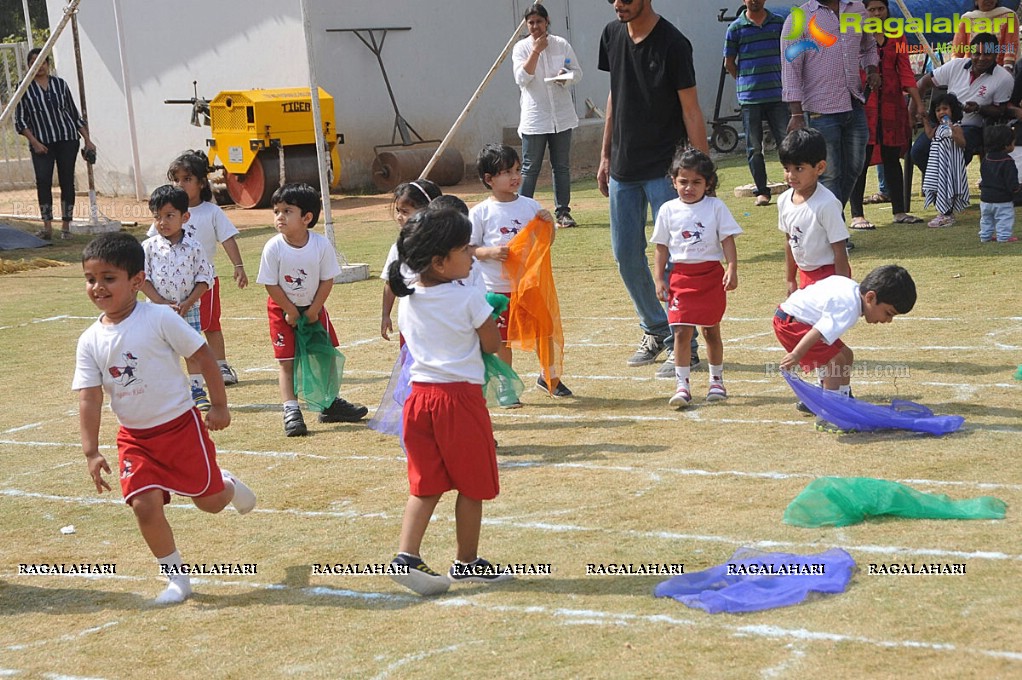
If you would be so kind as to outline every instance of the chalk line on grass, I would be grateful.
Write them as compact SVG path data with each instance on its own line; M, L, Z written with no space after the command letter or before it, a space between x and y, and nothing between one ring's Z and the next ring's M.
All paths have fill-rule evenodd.
M32 641L33 642L10 645L3 648L7 651L21 651L27 649L41 646L56 642L71 642L83 637L99 632L117 625L119 625L120 621L111 621L100 625L88 628L76 633L71 633L62 635L56 638Z
M440 654L450 653L471 645L484 644L484 640L473 640L430 650L421 651L409 654L389 664L374 677L373 680L383 680L389 677L393 672L410 663L415 663Z

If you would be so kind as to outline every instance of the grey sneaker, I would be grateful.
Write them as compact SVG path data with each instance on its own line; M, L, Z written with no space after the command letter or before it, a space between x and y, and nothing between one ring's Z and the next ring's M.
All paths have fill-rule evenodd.
M645 366L654 363L659 355L668 347L668 343L664 340L646 332L640 342L638 347L633 355L626 362L628 366L633 367Z
M666 360L657 368L655 377L659 379L671 379L675 377L675 367L674 352L673 348L669 348L667 354Z

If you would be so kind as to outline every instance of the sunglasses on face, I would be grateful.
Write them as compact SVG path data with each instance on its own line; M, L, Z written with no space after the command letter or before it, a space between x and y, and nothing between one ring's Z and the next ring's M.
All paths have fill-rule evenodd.
M622 4L627 5L628 5L632 4L633 0L621 0ZM616 0L608 0L608 3L613 5L614 4Z

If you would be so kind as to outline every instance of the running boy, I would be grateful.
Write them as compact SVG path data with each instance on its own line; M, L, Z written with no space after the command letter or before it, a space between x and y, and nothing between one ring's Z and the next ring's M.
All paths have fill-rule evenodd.
M778 149L779 157L784 169L785 181L791 186L778 198L778 228L787 236L785 277L788 294L834 274L847 277L851 275L845 246L849 235L843 220L841 202L819 180L826 170L826 141L821 133L811 128L800 128L789 133L781 142Z
M326 329L334 347L339 343L324 305L332 289L334 279L340 272L334 249L326 238L312 231L318 219L321 204L319 192L304 182L280 186L271 197L277 233L263 248L257 282L266 286L270 336L275 357L279 363L279 387L284 409L284 429L286 436L305 436L308 431L297 400L293 377L295 350L295 327L301 314L311 323L320 322ZM338 398L319 415L319 422L358 422L368 413L367 407Z
M144 241L142 245L145 256L145 279L141 290L153 303L168 305L186 320L196 332L201 332L199 301L209 289L213 279L213 272L201 245L186 234L182 226L189 220L188 195L184 190L169 184L158 187L150 196L149 206L157 233ZM186 357L186 363L193 401L200 411L210 410L210 401L203 387L203 377L196 362Z
M487 291L511 297L511 283L504 272L503 263L508 257L508 243L535 217L553 223L553 217L532 198L521 196L517 193L522 181L521 166L517 152L510 145L486 144L478 155L477 164L480 179L491 192L491 197L474 206L470 211L469 218L472 224L471 244ZM513 354L507 344L508 310L497 319L502 343L497 355L504 362L511 366ZM555 397L571 397L572 392L561 379L551 395ZM549 391L546 383L541 374L535 383L540 390ZM519 408L521 402L501 406L507 408Z
M816 368L824 388L849 396L853 353L839 338L863 316L868 324L890 323L894 316L910 312L916 301L916 290L914 282L906 269L896 265L884 265L875 269L859 284L847 277L835 275L792 293L777 309L773 321L774 333L787 352L780 362L780 370L791 370L798 364L806 371ZM832 431L837 429L821 418L816 421L817 429Z
M101 235L87 245L82 256L87 295L103 314L79 337L72 389L79 391L79 415L82 446L96 491L111 490L101 472L112 472L98 446L104 389L111 397L111 407L121 425L117 437L119 477L124 501L132 507L143 537L170 583L155 601L161 605L181 602L191 595L189 576L182 573L182 559L163 509L173 493L190 497L200 510L217 514L230 502L242 515L251 511L257 502L254 492L228 472L218 468L214 445L206 430L221 430L230 424L225 388L214 355L198 333L167 306L138 304L136 297L145 280L145 254L140 244L131 234L116 232ZM181 355L198 365L210 389L211 405L203 421L189 396L187 382L180 370Z

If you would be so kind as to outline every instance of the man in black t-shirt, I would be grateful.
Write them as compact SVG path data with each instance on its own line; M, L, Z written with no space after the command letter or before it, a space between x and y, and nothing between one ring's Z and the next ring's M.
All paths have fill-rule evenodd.
M650 365L674 341L664 308L657 296L646 252L646 206L650 205L654 221L661 204L678 196L667 174L676 146L687 144L708 153L705 124L698 102L691 44L671 23L654 12L651 0L612 0L618 20L607 25L601 36L598 69L610 72L611 84L607 105L598 182L601 192L610 198L610 227L613 253L623 281L635 307L644 335L636 352L627 362L629 366ZM675 376L672 356L656 375L668 378ZM692 365L698 362L694 339Z

